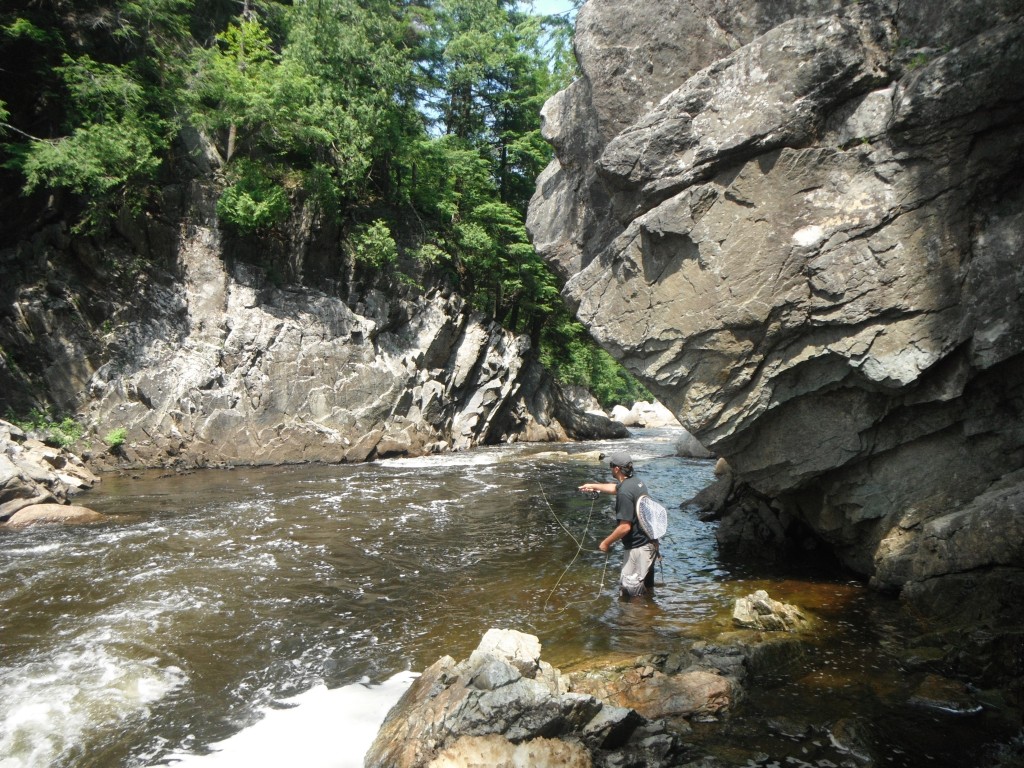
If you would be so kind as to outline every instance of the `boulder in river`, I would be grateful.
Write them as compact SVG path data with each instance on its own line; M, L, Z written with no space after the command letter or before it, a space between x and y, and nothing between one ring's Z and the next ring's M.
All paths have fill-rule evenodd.
M544 765L563 758L566 765L603 764L602 758L610 749L630 754L632 763L650 766L674 765L680 746L678 738L663 725L650 721L629 708L620 707L583 692L570 691L561 672L540 659L540 644L536 637L511 630L490 629L470 657L460 663L445 655L423 672L387 716L365 759L366 768L418 768L422 766L493 765Z
M693 758L694 746L686 742L695 722L725 721L734 706L746 696L745 685L758 676L777 673L802 655L804 639L795 633L726 632L714 642L683 643L677 652L626 658L619 656L590 659L586 665L564 673L541 660L539 639L513 630L490 629L468 659L458 662L446 655L424 671L387 716L366 756L365 768L419 768L423 766L541 766L550 764L612 766L678 766Z
M679 426L679 422L673 413L659 402L638 401L628 409L621 405L617 405L612 409L611 418L627 427L631 426L644 428L675 427Z
M16 512L5 522L0 524L1 528L12 529L22 528L38 524L77 524L101 522L109 518L105 515L83 506L65 504L45 503L28 506Z
M772 599L765 590L758 590L750 595L739 598L735 601L733 620L736 625L743 628L767 631L795 631L805 629L809 626L809 621L801 611L794 606Z

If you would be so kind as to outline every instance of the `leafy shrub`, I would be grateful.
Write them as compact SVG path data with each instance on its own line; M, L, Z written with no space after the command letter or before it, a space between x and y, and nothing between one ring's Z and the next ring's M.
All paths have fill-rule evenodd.
M222 193L217 203L217 212L219 217L246 234L268 229L285 221L291 210L288 196L284 188L269 177L258 164L246 160L238 160L233 165L234 182Z
M368 225L358 228L351 239L352 249L355 261L359 264L376 268L381 268L396 261L398 256L397 245L386 222L380 218Z
M68 448L78 441L84 434L84 427L71 417L65 417L58 420L52 414L48 408L43 409L33 408L26 417L19 418L8 413L8 420L27 432L39 434L44 442L62 448Z
M112 430L105 435L103 439L104 443L107 444L110 449L115 451L121 448L124 444L126 440L127 432L123 426Z

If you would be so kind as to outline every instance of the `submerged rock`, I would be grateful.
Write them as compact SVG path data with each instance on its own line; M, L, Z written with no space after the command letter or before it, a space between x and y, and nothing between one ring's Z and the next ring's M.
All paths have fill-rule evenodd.
M799 609L793 606L771 599L766 591L758 590L752 594L736 599L733 612L733 621L738 627L767 631L795 631L808 629L809 621Z
M855 759L857 765L868 766L876 764L870 731L862 721L852 718L845 718L836 721L828 728L828 737L833 746L841 752L849 755Z
M920 682L909 701L913 705L957 715L969 715L981 713L983 706L964 683L937 675L929 674Z
M649 719L672 717L707 719L723 715L736 699L735 683L715 670L703 669L691 669L670 675L649 666L637 666L624 669L572 676L572 689L633 710Z

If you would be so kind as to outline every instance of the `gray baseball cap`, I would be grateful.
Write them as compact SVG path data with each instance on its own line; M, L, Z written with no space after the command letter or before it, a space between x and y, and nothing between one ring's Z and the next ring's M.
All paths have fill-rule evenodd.
M614 452L605 456L605 460L612 466L625 467L632 464L632 458L627 452Z

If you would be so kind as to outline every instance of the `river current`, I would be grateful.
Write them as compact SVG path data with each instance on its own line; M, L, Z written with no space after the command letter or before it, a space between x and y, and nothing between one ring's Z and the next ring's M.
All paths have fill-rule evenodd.
M715 635L727 628L733 599L759 589L813 612L822 622L822 643L791 676L765 682L737 708L728 737L705 724L693 735L723 759L742 746L737 765L838 765L857 756L832 749L822 735L819 753L763 725L768 717L873 723L887 766L966 766L1009 729L997 710L964 717L906 708L901 692L912 683L887 651L906 629L898 605L849 578L826 572L763 572L719 559L713 526L676 505L713 481L713 463L674 456L674 430L642 430L626 441L555 445L518 445L350 466L295 466L109 476L77 501L110 515L110 523L84 527L38 527L0 537L0 768L94 768L152 766L215 768L288 764L337 768L359 766L376 726L416 673L445 654L464 659L490 627L514 628L540 637L544 660L565 669L599 654L673 651L684 641ZM611 479L593 452L612 448L630 450L640 475L671 510L654 599L624 604L614 594L621 552L607 558L595 548L612 527L610 496L592 502L574 490L582 481Z

